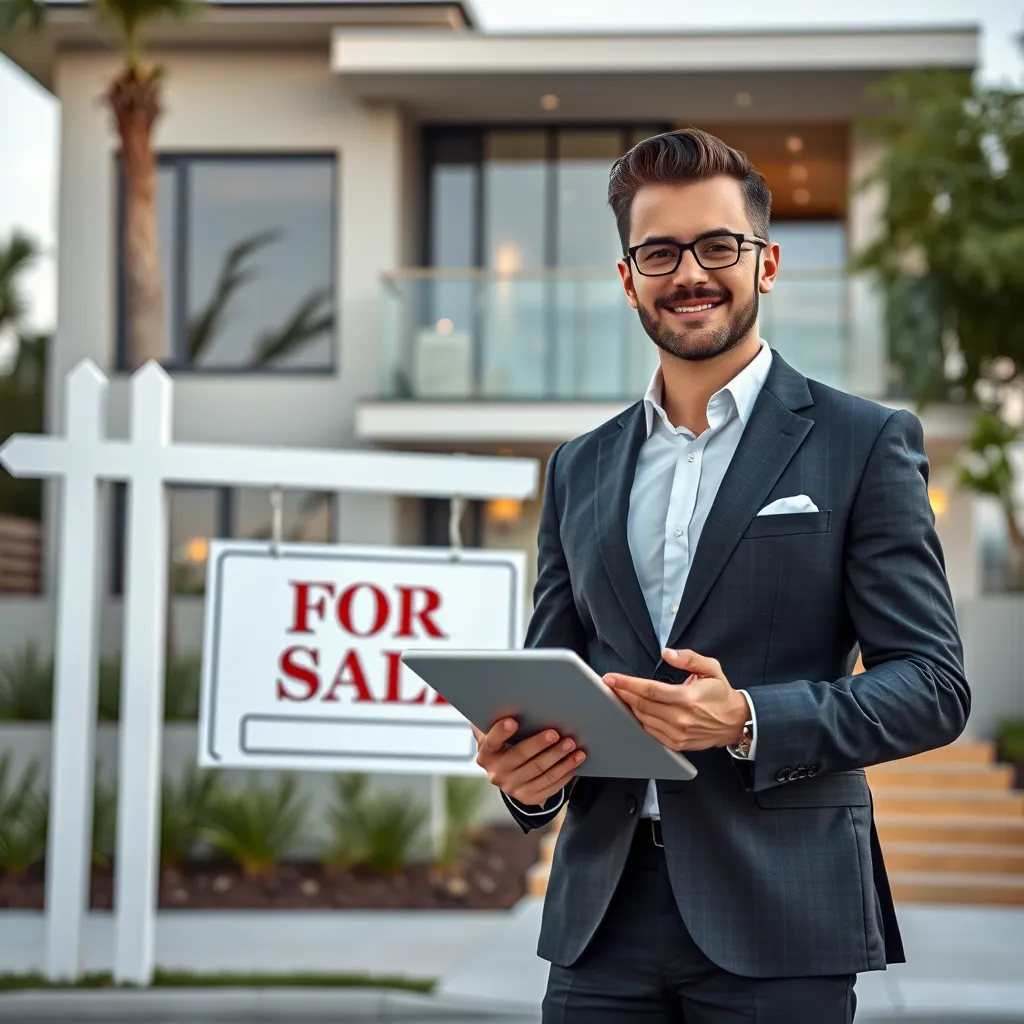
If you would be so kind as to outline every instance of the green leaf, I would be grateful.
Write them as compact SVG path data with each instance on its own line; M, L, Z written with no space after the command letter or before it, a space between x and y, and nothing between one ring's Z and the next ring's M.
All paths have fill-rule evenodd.
M15 721L48 721L52 716L53 688L53 660L43 657L34 643L29 643L14 653L0 659L0 720Z

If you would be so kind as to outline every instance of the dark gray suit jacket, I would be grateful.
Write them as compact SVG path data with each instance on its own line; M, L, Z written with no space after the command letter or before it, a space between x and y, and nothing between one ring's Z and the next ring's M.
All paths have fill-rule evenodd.
M750 691L759 724L755 762L739 762L723 748L690 754L700 774L691 782L657 782L668 866L679 910L694 940L714 963L736 974L760 977L861 973L904 958L872 815L871 797L863 768L949 743L962 732L971 706L957 626L929 501L922 429L918 419L807 380L777 355L702 532L668 644L719 659L732 686ZM600 673L612 671L679 683L681 676L663 661L627 546L626 521L637 456L646 434L640 402L612 421L560 447L549 460L539 537L539 574L526 646L572 648ZM546 898L538 954L560 965L569 966L584 952L608 906L636 829L646 784L644 780L578 778L573 782ZM820 512L755 516L771 500L809 494ZM510 808L524 830L544 825L553 816L527 817ZM851 676L858 643L867 672Z

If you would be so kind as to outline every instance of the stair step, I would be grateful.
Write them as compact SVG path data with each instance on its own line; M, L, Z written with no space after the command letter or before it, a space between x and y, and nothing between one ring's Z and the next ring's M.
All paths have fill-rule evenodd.
M526 878L527 894L534 897L543 897L547 890L550 868L550 864L543 862L538 862L527 871Z
M883 850L886 867L890 872L939 873L1024 875L1024 846L965 843L891 842L884 844Z
M553 858L556 842L557 844L558 833L548 832L541 838L539 852L541 863L550 864Z
M1013 766L1004 764L952 763L919 763L912 758L905 762L895 762L871 767L865 772L873 792L877 793L884 788L907 789L929 789L941 791L958 790L1008 790L1012 788L1015 773Z
M1024 793L1004 792L992 790L962 790L953 792L907 789L891 789L886 787L873 794L875 809L881 814L895 813L979 816L1024 816Z
M892 765L912 763L992 763L995 759L995 745L993 741L985 740L958 740L952 744L915 755L911 757L886 763Z
M925 814L903 814L881 813L876 816L876 824L883 849L888 843L898 842L991 844L996 845L1024 846L1024 818L988 816L945 816Z
M1024 906L1024 877L1017 875L993 875L981 876L969 873L909 872L892 872L889 877L894 899L899 902L972 904Z

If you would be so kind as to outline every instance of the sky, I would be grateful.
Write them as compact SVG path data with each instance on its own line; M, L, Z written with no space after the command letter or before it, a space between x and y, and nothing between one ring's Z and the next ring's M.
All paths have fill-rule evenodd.
M818 0L731 0L727 3L694 4L685 0L644 0L643 4L621 0L466 0L482 30L497 32L583 32L771 29L979 24L982 30L980 77L993 84L1024 83L1024 64L1014 38L1024 30L1024 0L858 0L854 11L846 4L825 4ZM56 170L60 107L50 95L0 55L0 240L18 227L41 241L45 253L28 281L32 327L49 330L55 323Z

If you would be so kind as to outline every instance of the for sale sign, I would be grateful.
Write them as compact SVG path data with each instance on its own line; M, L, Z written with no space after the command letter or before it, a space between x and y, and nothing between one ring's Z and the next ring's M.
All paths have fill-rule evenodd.
M212 541L208 560L200 728L200 764L208 766L450 774L477 773L475 742L466 720L399 660L405 649L509 649L521 646L525 555L518 551L451 551L435 548L376 548L283 544L276 553L263 542Z

